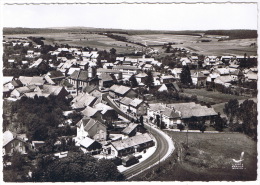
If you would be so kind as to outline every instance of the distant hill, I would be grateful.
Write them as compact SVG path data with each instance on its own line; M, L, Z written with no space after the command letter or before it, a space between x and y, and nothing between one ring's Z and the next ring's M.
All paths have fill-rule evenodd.
M11 34L30 34L51 33L65 33L63 32L69 33L67 32L76 33L89 33L93 32L98 33L116 33L132 35L143 34L168 34L189 35L195 35L200 36L204 34L207 35L222 35L229 36L229 39L234 39L253 38L257 38L257 30L198 30L194 31L190 30L180 31L152 30L134 30L112 29L102 28L80 27L65 27L43 28L24 28L20 27L14 28L9 28L5 27L7 28L3 28L3 33L4 35Z

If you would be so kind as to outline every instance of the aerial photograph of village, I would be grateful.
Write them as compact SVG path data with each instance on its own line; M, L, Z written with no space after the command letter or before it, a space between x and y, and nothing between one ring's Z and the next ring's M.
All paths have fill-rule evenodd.
M2 150L2 170L3 182L97 182L126 181L257 181L257 93L258 70L257 15L257 3L229 4L137 4L133 3L123 4L112 3L104 4L11 4L5 3L3 7L2 40Z

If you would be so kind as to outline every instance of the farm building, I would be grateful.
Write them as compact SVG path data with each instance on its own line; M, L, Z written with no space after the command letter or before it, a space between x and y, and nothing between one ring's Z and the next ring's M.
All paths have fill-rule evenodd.
M213 117L218 115L213 108L209 108L206 106L202 106L199 104L194 103L196 102L191 102L189 103L180 103L168 104L167 106L172 108L175 110L180 112L182 122L188 122L193 118L208 120L212 117Z
M124 156L137 152L139 152L147 148L154 146L154 142L152 138L149 134L145 133L146 134L142 134L127 138L122 140L111 142L110 146L110 150L111 154L117 157L121 157Z

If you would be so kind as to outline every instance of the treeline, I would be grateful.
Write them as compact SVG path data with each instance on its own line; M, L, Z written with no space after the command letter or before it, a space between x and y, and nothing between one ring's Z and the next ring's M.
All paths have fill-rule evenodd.
M42 45L43 47L44 43L45 42L41 41L46 39L43 37L28 37L28 39L32 40L34 42L38 45Z
M206 33L204 34L209 35L218 35L229 36L229 39L238 39L253 38L257 38L257 30L209 30L204 32Z
M110 38L115 39L115 40L124 42L131 43L145 47L147 47L145 45L139 42L137 42L129 41L126 37L119 35L115 35L111 33L99 33L100 35L104 35Z
M237 131L242 132L249 136L254 140L256 141L257 139L257 123L258 125L257 117L258 113L257 112L257 103L256 103L252 100L246 100L242 103L240 105L237 99L232 99L227 103L226 103L224 108L223 110L224 112L228 117L230 131Z

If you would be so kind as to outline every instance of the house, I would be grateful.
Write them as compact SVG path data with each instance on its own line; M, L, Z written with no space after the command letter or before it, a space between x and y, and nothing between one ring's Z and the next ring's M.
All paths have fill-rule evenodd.
M172 75L173 74L176 79L180 79L180 75L182 71L182 68L175 68L171 70Z
M20 97L26 93L33 92L36 87L34 85L34 88L31 88L27 86L23 87L20 87L13 90L10 95L11 98L16 98L16 99Z
M118 118L118 113L111 107L103 103L100 102L98 103L95 105L94 104L94 108L98 110L98 112L99 110L102 116L102 119L108 121L112 122L113 120L117 120Z
M42 87L41 91L44 95L45 94L53 95L60 98L65 98L68 94L69 96L69 93L64 87L51 85L43 85L43 89Z
M123 79L124 78L126 78L127 79L131 77L131 76L140 72L140 69L139 68L135 66L120 65L118 66L113 66L112 70L113 69L114 70L118 70L122 72Z
M199 60L198 56L190 56L189 59L190 59L192 63L197 64L198 60Z
M24 140L15 133L10 131L11 130L8 130L3 133L3 155L11 155L16 151L22 154L27 154L28 149L28 145L25 140Z
M102 145L98 142L88 137L86 137L82 140L81 140L79 144L81 148L83 151L83 152L87 153L91 152L92 155L100 153L102 148Z
M98 121L91 118L85 117L84 117L76 124L77 128L77 137L74 139L78 142L81 141L87 137L91 138L97 141L106 141L108 137L107 127L105 125Z
M45 80L50 84L55 85L53 84L59 85L62 80L66 78L65 77L62 72L58 71L52 71L48 72L45 76Z
M146 73L140 73L136 75L135 74L136 81L137 81L139 85L144 85L145 82L148 76Z
M82 57L87 58L88 58L95 61L99 55L98 52L99 51L90 51L88 52L82 52Z
M113 74L114 78L115 77L117 81L121 81L123 77L122 74L122 72L118 70L109 69L99 68L97 70L97 75L100 76L102 74Z
M82 69L78 67L72 67L68 69L66 75L69 76L75 71L79 71Z
M238 81L244 79L244 75L242 71L238 69L233 70L235 71L230 71L230 74L234 81Z
M144 133L146 132L144 131L146 131L144 127L138 124L134 123L130 123L126 128L121 131L121 133L129 137L135 136L137 132Z
M43 85L43 87L42 88L38 87L35 88L33 92L30 92L24 93L24 97L25 96L29 98L34 98L36 94L39 97L49 97L51 95L61 98L65 98L65 97L70 94L69 93L64 87L59 86L47 85Z
M249 71L246 75L245 73L245 77L246 81L257 81L258 77L257 73L256 73Z
M145 71L150 71L154 70L154 68L152 64L146 64L141 68Z
M89 75L88 71L82 70L78 71L74 71L68 79L70 84L71 83L76 89L78 89L76 90L81 92L83 89L83 87L90 85L97 85L98 83L98 79L94 77L93 78L89 77Z
M154 146L154 142L152 138L149 134L145 133L146 134L142 134L127 138L127 139L120 140L111 142L110 147L109 153L117 157L121 157L124 156L137 152L141 152L141 151L150 147Z
M111 86L109 91L109 95L114 98L119 98L126 97L133 98L137 97L137 94L132 88L121 85L115 85Z
M100 119L102 117L101 112L101 111L95 108L93 108L89 106L87 106L82 112L81 110L81 114L86 117Z
M104 63L103 66L104 69L112 69L114 65L113 63ZM102 69L102 68L101 67L101 69Z
M219 64L220 58L217 56L206 56L204 59L204 64L202 65L207 66L211 66Z
M195 86L196 85L202 86L206 85L206 82L207 76L206 76L201 72L196 72L191 76L192 82Z
M84 60L82 61L77 61L77 63L76 63L79 68L83 70L87 70L89 66L89 61Z
M130 156L123 157L122 160L122 164L124 167L128 167L135 164L139 162L139 159L133 155L128 155Z
M220 76L229 75L230 74L230 70L227 68L218 68L213 71L213 72L220 75Z
M99 88L98 86L94 85L88 85L90 86L86 86L83 90L83 92L90 94L95 90Z
M64 79L60 82L60 86L64 87L69 93L69 95L70 93L73 97L77 95L77 91L75 87L74 89L74 86L67 81L69 80Z
M235 80L233 78L232 76L218 76L214 81L215 84L219 84L227 86L232 85L230 83Z
M175 110L180 112L182 122L185 123L189 123L192 118L194 117L200 119L209 120L210 118L218 115L213 108L209 108L206 106L202 106L199 104L194 103L196 102L190 102L188 103L180 103L168 104L167 106L172 108Z
M129 97L125 97L123 98L119 101L118 101L120 109L125 112L133 114L135 116L137 116L146 115L147 111L147 105L143 100L135 98L136 99L127 98Z
M181 119L181 113L170 107L164 104L158 103L154 103L156 104L149 104L149 106L147 109L147 115L148 119L154 118L152 119L154 120L157 116L161 116L160 117L161 122L163 122L166 128L177 128L178 125L182 124Z
M165 83L167 84L162 84L159 88L158 90L159 92L166 91L168 92L171 91L179 92L180 90L180 89L177 83Z
M152 72L153 80L153 85L156 86L161 85L161 83L160 79L161 73L159 72Z
M127 113L128 112L129 114L130 110L130 105L131 101L133 101L131 98L125 97L123 98L119 101L118 101L120 109L124 112Z
M99 82L99 86L102 87L108 88L112 86L116 81L117 83L115 76L112 74L103 73L97 77L100 79Z
M36 68L42 71L47 71L49 67L49 66L43 59L39 58L38 60L34 62L31 66L28 67L31 68Z
M38 151L41 147L45 145L45 141L32 141L32 149L35 149L33 150Z
M175 81L175 78L171 75L162 75L160 78L160 82L163 83L171 83Z
M77 95L71 102L71 105L72 109L77 110L82 110L88 106L93 106L95 102L97 99L97 98L86 93L85 93Z
M143 100L136 98L132 100L129 104L129 106L131 114L135 115L133 116L139 116L148 114L147 113L147 105Z
M22 87L23 85L20 80L13 80L9 82L5 84L4 83L4 87L8 88L8 90L12 90L16 88Z
M18 79L20 80L23 85L23 86L32 85L41 86L46 82L44 78L44 77L35 76L31 77L27 76L20 76Z

